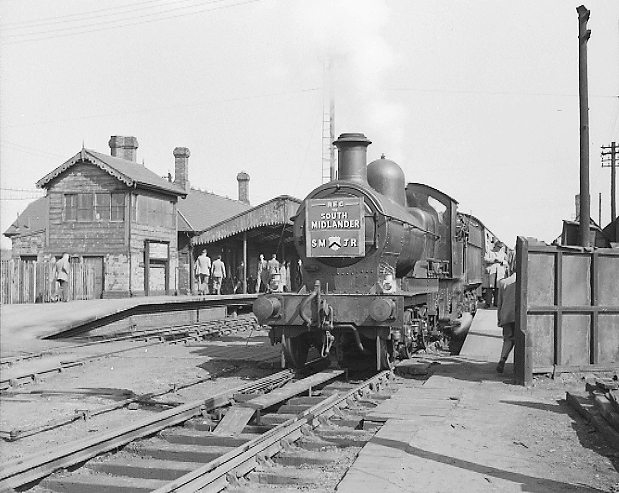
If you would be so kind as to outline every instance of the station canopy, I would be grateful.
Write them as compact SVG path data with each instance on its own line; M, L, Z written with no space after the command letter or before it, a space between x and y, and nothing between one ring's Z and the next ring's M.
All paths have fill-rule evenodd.
M282 195L216 224L204 230L191 239L192 246L207 245L246 233L247 242L266 243L290 242L292 238L292 219L296 214L302 201L290 196Z

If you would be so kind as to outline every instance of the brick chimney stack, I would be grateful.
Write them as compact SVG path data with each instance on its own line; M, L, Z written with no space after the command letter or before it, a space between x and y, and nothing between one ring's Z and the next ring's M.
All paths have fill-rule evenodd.
M250 204L249 197L249 183L250 179L249 175L245 172L241 172L237 175L238 187L238 200L246 204Z
M138 142L136 137L130 136L112 136L110 139L108 144L111 150L111 156L135 162L137 161L137 154Z
M185 147L176 147L173 152L175 159L175 172L174 183L187 192L190 192L190 183L188 179L188 159L190 156L190 150Z

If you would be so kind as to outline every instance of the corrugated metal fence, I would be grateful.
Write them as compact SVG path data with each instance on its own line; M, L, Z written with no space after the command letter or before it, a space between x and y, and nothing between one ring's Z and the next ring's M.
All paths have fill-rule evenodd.
M1 304L49 302L58 300L57 284L55 280L55 262L38 262L13 259L1 262ZM95 278L93 266L85 263L71 263L68 300L94 299Z
M529 386L535 373L552 373L615 370L619 367L619 249L600 248L590 249L549 246L520 237L517 242L516 320L515 373L519 382Z

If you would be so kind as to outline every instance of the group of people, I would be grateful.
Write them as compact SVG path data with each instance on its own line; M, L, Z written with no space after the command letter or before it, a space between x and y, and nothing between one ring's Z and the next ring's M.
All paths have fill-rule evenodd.
M291 291L291 283L289 262L285 261L281 263L277 260L277 256L273 252L271 259L266 261L263 254L260 254L257 267L256 288L256 292L277 291Z
M198 294L210 294L210 283L212 283L213 294L220 295L222 286L223 279L226 278L226 268L224 263L221 259L221 255L217 255L216 259L213 261L208 257L206 248L204 249L197 258L194 267L194 272L196 276L198 284Z
M278 262L275 252L267 262L261 253L257 263L257 270L255 292L280 291L290 291L291 285L289 262ZM194 271L198 288L198 294L204 295L209 294L221 294L223 281L227 278L226 267L219 254L212 263L205 248L196 259L194 266ZM235 277L232 289L234 293L244 293L243 286L247 274L244 262L242 260L235 271Z

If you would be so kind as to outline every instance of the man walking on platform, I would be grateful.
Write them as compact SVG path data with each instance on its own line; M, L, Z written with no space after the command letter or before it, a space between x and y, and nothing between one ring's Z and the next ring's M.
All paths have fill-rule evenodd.
M256 293L265 292L268 286L268 277L267 262L264 258L264 254L260 254L257 266L257 278Z
M495 371L499 373L503 373L506 360L514 346L515 320L515 302L516 286L515 253L510 251L508 259L508 269L509 277L499 281L498 286L497 317L498 321L497 325L503 328L503 342L500 360Z
M213 288L215 294L220 295L221 293L222 280L226 277L226 272L225 265L221 259L221 255L218 255L215 261L213 262L212 267L211 276L212 274Z
M236 270L234 293L237 294L245 293L244 284L245 286L245 265L242 260Z
M61 302L67 302L69 295L69 272L70 268L69 255L67 252L64 252L59 260L55 264L55 278L57 283L58 283L56 291L61 293L59 294Z
M197 258L195 265L195 273L198 283L198 294L209 294L209 280L211 269L211 259L207 255L207 251L205 248Z
M271 259L267 262L268 276L268 286L267 290L272 289L271 282L277 274L279 278L279 274L280 264L276 257L276 253L273 253Z

